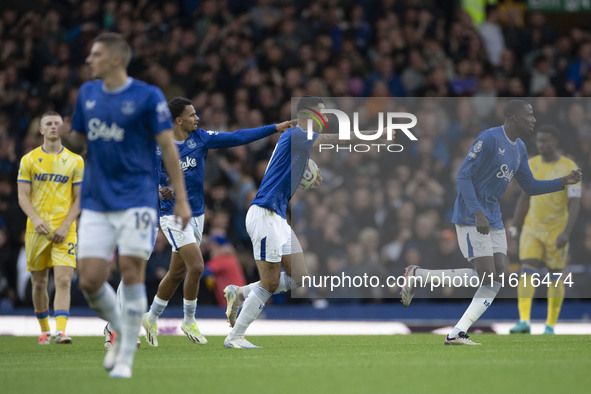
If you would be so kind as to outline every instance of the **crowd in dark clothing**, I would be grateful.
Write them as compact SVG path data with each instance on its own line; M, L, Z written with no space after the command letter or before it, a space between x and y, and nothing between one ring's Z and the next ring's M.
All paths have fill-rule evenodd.
M85 59L95 36L104 31L120 32L128 39L134 51L128 74L159 86L168 100L179 95L191 99L201 119L200 128L225 132L280 122L292 118L291 98L307 95L326 97L443 97L423 108L419 142L405 145L405 151L397 155L343 154L337 158L313 154L327 181L320 189L296 193L291 205L293 227L300 236L312 271L324 274L340 272L401 275L404 265L417 264L429 268L468 266L460 254L450 218L456 191L455 175L475 136L487 127L502 124L502 97L530 97L539 124L554 124L561 130L561 150L583 168L584 191L582 209L572 237L570 263L587 281L591 254L591 185L584 174L591 174L591 72L591 35L583 28L573 27L565 34L559 34L540 12L526 13L523 27L513 18L500 24L496 8L489 8L487 20L479 26L453 2L440 2L401 0L294 1L282 0L202 0L198 1L64 0L24 1L4 0L0 9L0 296L13 305L23 302L22 266L25 217L18 206L16 180L20 157L42 143L38 130L40 114L50 109L71 117L80 85L91 78ZM256 280L256 270L244 221L247 209L259 185L278 135L245 146L209 152L205 171L206 235L224 236L233 247L248 281ZM510 221L520 188L512 183L501 205L505 220ZM394 296L394 289L344 294L351 298L367 297L376 300ZM148 278L157 284L167 257L149 267ZM517 265L516 246L509 243L510 261ZM305 298L323 297L312 291L297 294ZM461 296L451 288L438 295ZM526 140L531 155L535 154L535 143Z

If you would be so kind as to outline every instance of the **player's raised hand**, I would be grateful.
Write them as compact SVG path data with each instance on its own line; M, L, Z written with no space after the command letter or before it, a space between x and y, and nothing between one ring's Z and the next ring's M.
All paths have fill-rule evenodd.
M50 228L48 224L45 221L38 217L38 218L32 220L35 229L39 234L48 235L50 234Z
M276 124L276 128L279 133L282 133L293 127L297 124L297 120L290 120L288 121L287 121Z
M582 177L582 169L578 169L572 171L566 176L561 179L561 185L565 186L566 185L570 185L575 184L581 181Z
M174 210L174 215L180 220L182 224L183 230L187 225L192 216L192 212L188 202L186 198L182 199L177 199L175 203Z
M318 168L317 175L317 177L314 183L310 188L317 188L321 185L323 180L322 175L320 168Z
M488 234L490 230L490 225L488 220L482 210L475 212L475 224L478 232L484 235Z

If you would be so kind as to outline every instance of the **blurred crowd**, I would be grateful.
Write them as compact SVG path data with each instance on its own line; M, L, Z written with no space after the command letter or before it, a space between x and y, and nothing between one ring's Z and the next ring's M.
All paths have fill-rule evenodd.
M291 119L291 98L312 95L327 97L455 97L426 104L419 143L406 145L401 154L379 155L344 154L335 161L322 155L315 157L327 179L322 189L297 194L292 202L293 224L308 251L308 262L313 272L371 272L400 275L406 264L419 264L428 268L464 266L449 218L456 192L455 174L477 132L502 122L497 97L532 97L538 124L551 123L561 128L561 149L583 168L585 184L582 211L572 238L570 266L587 281L591 251L591 187L585 175L591 173L590 101L591 91L591 33L581 26L559 34L541 12L511 12L501 15L498 7L487 7L484 20L474 20L459 1L413 0L176 0L159 1L137 0L51 0L27 1L3 0L0 9L0 296L8 306L27 301L23 245L25 220L16 199L16 178L20 157L40 144L39 115L50 109L71 117L79 86L91 77L84 63L92 39L103 30L121 32L134 48L129 75L160 86L167 99L182 95L191 99L201 119L200 128L227 132ZM210 152L206 164L206 222L203 250L207 261L231 255L228 275L235 278L239 271L248 282L257 278L244 222L246 211L261 180L278 135L246 146ZM161 238L148 270L149 290L153 294L171 253ZM216 282L226 275L213 263L206 274L200 302L216 302ZM520 188L512 184L503 201L504 218L510 220ZM369 290L368 294L347 293L351 298L364 297L380 300L393 295L383 290ZM447 289L442 296L462 296L459 290ZM297 294L305 299L324 296L313 292ZM517 263L515 244L510 246L511 263ZM526 141L531 154L536 153L533 141Z

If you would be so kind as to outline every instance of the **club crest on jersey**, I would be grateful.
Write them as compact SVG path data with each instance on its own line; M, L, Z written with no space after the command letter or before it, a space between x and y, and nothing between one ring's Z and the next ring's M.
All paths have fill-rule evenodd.
M474 153L477 153L481 151L483 143L481 140L480 140L476 142L473 148Z
M496 174L497 178L504 179L509 182L511 181L514 175L514 171L509 169L509 166L506 164L502 164L500 167L500 171Z
M196 147L196 144L194 140L190 139L187 142L187 147L191 148L192 149Z
M135 103L132 101L127 100L125 101L124 101L121 108L121 112L125 115L132 115L135 111Z

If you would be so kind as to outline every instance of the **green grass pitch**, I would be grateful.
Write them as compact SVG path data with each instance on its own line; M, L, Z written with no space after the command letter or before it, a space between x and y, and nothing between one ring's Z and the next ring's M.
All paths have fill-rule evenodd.
M5 394L134 393L201 393L205 394L220 393L296 393L301 394L324 393L537 393L589 393L591 385L591 336L502 336L483 334L470 336L477 342L482 342L483 346L443 346L443 336L429 334L390 336L284 336L250 337L250 341L264 348L247 350L223 348L223 337L209 337L208 345L198 346L179 336L160 336L160 348L149 348L144 341L136 354L133 379L127 380L110 379L101 366L104 354L102 337L76 337L72 345L37 346L36 338L0 336L0 392Z

